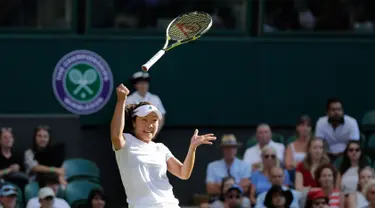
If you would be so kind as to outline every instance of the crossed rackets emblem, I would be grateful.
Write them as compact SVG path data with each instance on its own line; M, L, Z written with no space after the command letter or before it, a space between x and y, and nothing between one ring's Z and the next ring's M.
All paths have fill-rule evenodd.
M73 68L69 73L68 76L70 81L74 84L79 85L74 89L73 94L76 95L82 90L84 90L91 95L95 94L94 93L92 89L87 85L89 85L93 84L97 79L97 74L95 70L94 69L90 69L86 70L83 74L77 69Z

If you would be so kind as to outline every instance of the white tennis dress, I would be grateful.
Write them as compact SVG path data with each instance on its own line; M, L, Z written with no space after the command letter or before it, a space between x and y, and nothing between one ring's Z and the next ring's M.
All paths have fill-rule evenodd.
M161 143L156 143L152 142L146 143L136 138L130 134L124 134L126 142L125 146L122 149L115 151L117 163L125 190L127 197L127 201L130 208L179 208L179 202L175 197L172 190L173 189L167 177L167 160L173 156L169 149Z

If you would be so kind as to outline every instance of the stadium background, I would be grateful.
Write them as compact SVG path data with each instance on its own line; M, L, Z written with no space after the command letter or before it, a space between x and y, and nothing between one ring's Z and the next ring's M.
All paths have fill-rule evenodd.
M293 135L296 117L305 113L311 115L314 120L325 113L325 102L328 97L335 96L343 99L345 110L361 122L364 114L375 107L375 99L372 95L374 72L375 37L373 32L331 31L327 32L313 31L281 31L265 34L261 29L265 4L250 0L243 2L247 11L245 21L240 28L214 28L204 37L195 43L184 46L170 53L154 66L151 71L151 90L160 96L167 111L167 123L161 134L164 143L170 148L177 158L182 160L186 154L190 138L194 128L198 128L203 132L214 132L219 137L225 133L234 133L243 144L253 135L255 126L261 122L269 123L275 132L287 136ZM102 184L111 204L116 207L125 204L124 192L111 148L109 136L109 123L113 109L115 97L97 114L79 117L72 115L61 106L54 96L51 81L53 69L58 60L66 53L78 49L86 49L94 51L103 57L111 67L116 85L123 82L129 85L128 78L164 43L164 27L147 29L141 28L116 28L112 25L106 26L104 19L110 18L107 13L116 13L116 1L103 2L98 0L74 1L65 1L64 5L53 4L51 0L46 5L51 7L39 8L38 4L29 5L21 1L22 11L15 10L16 6L6 1L9 6L3 7L2 16L11 15L16 22L2 21L2 27L0 31L1 79L2 98L0 104L0 125L13 127L16 140L16 150L23 151L31 145L32 128L40 124L47 124L52 127L54 140L66 143L68 147L67 158L82 157L93 161L100 167ZM203 147L198 150L196 164L192 177L189 181L182 181L170 176L175 192L182 205L192 204L193 193L205 193L204 185L207 162L220 158L220 151L215 147ZM38 18L43 19L43 12L58 9L64 12L64 24L56 17L56 25L38 26ZM171 11L165 21L182 11ZM35 16L35 24L29 22ZM29 8L36 8L33 14Z

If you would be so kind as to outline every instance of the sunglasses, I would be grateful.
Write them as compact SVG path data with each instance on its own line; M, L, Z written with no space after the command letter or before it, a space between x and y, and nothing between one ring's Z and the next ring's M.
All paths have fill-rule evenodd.
M276 155L264 155L264 158L269 159L267 158L275 159L276 157Z
M350 147L349 152L355 152L353 151L357 152L360 152L361 151L360 148L351 148Z
M235 195L229 194L231 195L227 195L226 198L231 199L240 199L241 197L241 195L239 194L233 194Z

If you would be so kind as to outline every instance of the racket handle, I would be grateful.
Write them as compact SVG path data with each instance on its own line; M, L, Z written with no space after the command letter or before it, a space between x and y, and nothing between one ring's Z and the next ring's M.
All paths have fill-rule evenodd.
M143 65L142 66L142 70L146 72L162 57L165 53L165 50L161 50L157 52L148 62Z

